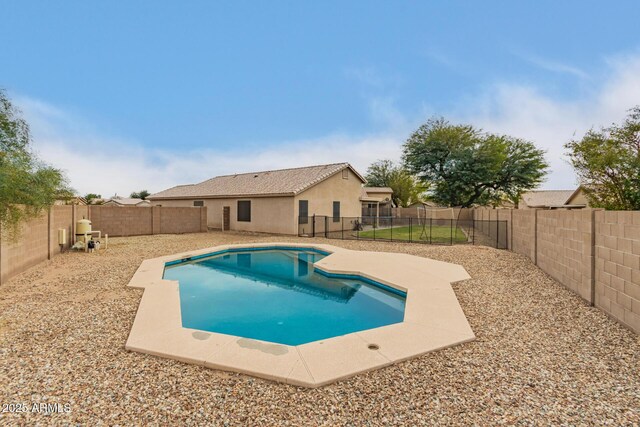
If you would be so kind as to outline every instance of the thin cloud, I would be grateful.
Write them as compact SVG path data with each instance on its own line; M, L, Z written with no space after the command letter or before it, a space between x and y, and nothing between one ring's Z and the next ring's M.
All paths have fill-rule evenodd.
M349 162L363 172L370 163L380 158L399 159L401 143L407 135L387 132L369 135L332 134L322 137L305 140L286 141L278 146L255 152L241 149L224 151L207 149L182 152L146 148L141 143L112 136L101 135L80 119L38 100L18 96L17 102L31 126L36 152L47 162L66 171L73 187L81 194L92 192L101 194L106 197L116 194L127 195L133 191L144 189L154 192L180 184L198 182L216 175L326 163Z
M586 79L590 78L589 74L579 68L560 62L540 57L535 55L519 53L516 53L516 56L544 70L556 73L568 74L581 79Z
M493 86L484 95L467 101L472 107L458 111L456 117L475 124L489 131L513 135L531 140L547 151L547 158L551 165L551 172L543 188L569 189L578 184L575 175L566 158L564 144L574 138L579 138L592 127L597 127L620 121L625 117L628 109L640 103L640 56L625 56L607 60L607 78L598 87L594 87L577 98L569 100L560 100L543 93L537 87L503 83Z
M424 54L429 60L440 65L444 66L453 70L460 71L460 64L457 63L457 61L453 60L451 56L434 47L430 47L424 50Z
M146 148L141 142L102 133L76 115L41 101L23 97L14 97L31 125L36 149L44 160L67 171L72 184L79 193L96 192L106 196L144 189L156 191L180 184L197 182L220 174L347 161L363 172L375 160L387 158L397 161L400 157L402 144L413 130L435 111L427 105L414 114L404 114L397 109L392 98L380 98L369 102L373 119L382 124L384 131L361 135L332 133L321 137L289 141L256 152L240 149L223 151L215 150L172 151ZM640 54L608 59L607 78L575 100L560 100L543 93L536 87L504 83L494 85L481 95L460 99L458 109L435 112L456 121L471 123L488 131L513 135L531 140L547 151L552 171L543 188L570 188L576 185L575 175L564 157L564 143L575 137L579 137L589 128L621 121L628 109L640 102Z

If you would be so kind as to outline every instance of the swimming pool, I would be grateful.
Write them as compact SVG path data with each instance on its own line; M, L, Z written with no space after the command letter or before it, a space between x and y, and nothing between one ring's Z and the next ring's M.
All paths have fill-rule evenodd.
M219 252L166 263L163 278L179 282L180 307L183 327L255 339L293 346L401 322L404 317L406 293L357 275L330 274L314 267L314 263L330 254L316 249L295 247L225 249Z

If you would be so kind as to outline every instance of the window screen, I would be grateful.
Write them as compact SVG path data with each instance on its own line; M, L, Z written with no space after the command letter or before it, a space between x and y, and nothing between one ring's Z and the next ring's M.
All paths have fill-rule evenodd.
M334 201L333 204L333 221L335 222L339 222L340 220L340 202L338 201Z
M193 206L196 207L200 207L204 206L204 202L201 200L196 200L193 202Z
M306 200L299 200L299 224L307 224L308 222L308 201Z
M237 201L237 221L242 222L251 222L251 201Z

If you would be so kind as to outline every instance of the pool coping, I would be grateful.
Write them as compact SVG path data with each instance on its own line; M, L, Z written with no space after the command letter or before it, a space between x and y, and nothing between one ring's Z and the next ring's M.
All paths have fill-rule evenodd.
M474 340L475 336L453 291L451 283L471 278L462 266L406 254L349 250L331 245L282 242L271 242L219 246L150 259L143 261L127 286L144 289L131 331L125 346L127 350L150 354L217 369L236 372L298 386L317 387L364 372L386 366L433 351ZM404 321L389 325L295 346L286 345L182 327L180 308L179 282L162 279L165 263L224 250L257 247L283 247L310 248L330 253L326 257L316 262L315 267L329 274L358 275L407 293Z

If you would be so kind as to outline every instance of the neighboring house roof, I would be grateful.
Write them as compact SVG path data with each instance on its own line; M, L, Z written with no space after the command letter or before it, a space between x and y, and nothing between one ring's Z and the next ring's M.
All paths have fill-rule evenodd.
M104 204L109 204L111 203L123 206L134 206L148 204L150 203L146 200L141 199L137 198L113 198L104 202Z
M255 196L294 196L338 173L348 168L365 184L366 180L352 167L347 163L332 164L286 169L218 176L197 184L181 185L156 193L147 198L152 200L167 199L200 198L231 198Z
M565 205L567 201L571 198L575 191L576 190L541 190L539 191L532 191L521 194L522 199L527 206L532 207L543 207L560 206Z
M81 196L74 196L72 197L63 199L59 199L54 202L54 205L87 205L87 202L85 198Z
M409 207L417 207L421 206L428 207L445 207L441 205L432 201L418 201L409 205Z

